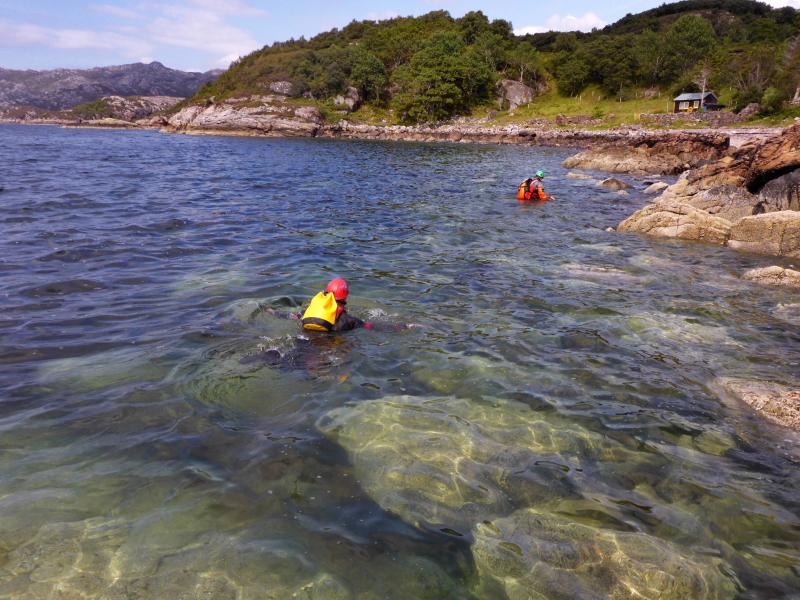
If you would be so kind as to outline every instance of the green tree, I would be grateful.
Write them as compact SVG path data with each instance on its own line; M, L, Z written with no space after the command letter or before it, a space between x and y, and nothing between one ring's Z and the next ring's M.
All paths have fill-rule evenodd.
M717 41L714 30L707 20L699 16L693 15L684 15L675 21L666 33L665 40L665 55L664 76L667 81L674 81L683 74L694 66L696 62L712 53Z
M393 99L393 104L403 120L413 122L439 121L468 110L471 105L486 98L492 82L492 75L482 59L471 49L465 47L458 32L442 32L434 35L420 52L414 55L409 63L398 68L395 72L393 80L400 88L400 93Z
M556 61L555 72L559 91L564 95L573 96L577 95L582 91L589 81L590 73L590 67L588 55L584 49L580 49L575 52L564 55L562 59Z
M388 82L388 78L384 64L373 54L359 47L356 47L351 50L351 71L350 78L353 86L357 88L365 99L379 100Z
M533 80L538 80L541 76L541 60L538 53L529 42L520 42L507 55L506 59L510 68L519 82L523 82Z

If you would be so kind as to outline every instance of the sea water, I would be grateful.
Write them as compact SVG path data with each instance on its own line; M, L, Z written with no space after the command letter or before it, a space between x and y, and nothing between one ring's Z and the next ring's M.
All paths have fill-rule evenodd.
M194 137L135 132L1 126L0 143L0 598L778 598L800 590L800 483L797 438L721 394L719 380L727 376L797 385L800 339L796 294L740 281L742 271L777 261L713 246L605 232L646 202L640 178L626 196L597 186L598 174L575 180L559 165L571 150L512 146ZM288 316L336 275L349 279L351 314L374 320L377 328L335 336L301 332ZM553 203L520 205L514 198L518 182L540 168Z

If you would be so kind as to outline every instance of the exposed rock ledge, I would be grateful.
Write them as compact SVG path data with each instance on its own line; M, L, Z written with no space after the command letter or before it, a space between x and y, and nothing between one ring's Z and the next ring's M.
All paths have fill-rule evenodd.
M792 269L783 268L779 266L772 266L762 268L752 269L746 272L742 275L742 279L747 280L766 285L776 286L793 287L800 288L800 272Z
M800 257L800 124L761 142L746 144L730 155L685 173L675 184L669 187L653 203L638 211L620 224L618 231L639 232L659 236L703 241L729 246L736 249L766 254Z
M330 138L436 142L532 144L577 147L653 147L652 153L667 158L670 152L678 152L680 156L675 163L684 166L692 163L691 157L702 156L704 161L721 155L728 149L728 137L717 133L701 132L650 131L634 128L621 128L613 130L584 130L552 127L496 126L485 126L478 123L457 122L431 126L380 126L342 121L327 125L316 108L308 106L295 107L284 95L276 94L232 99L206 106L191 106L183 109L168 119L164 127L165 131L195 134L212 133L216 134L258 136L313 136ZM677 167L671 163L668 172L674 172Z

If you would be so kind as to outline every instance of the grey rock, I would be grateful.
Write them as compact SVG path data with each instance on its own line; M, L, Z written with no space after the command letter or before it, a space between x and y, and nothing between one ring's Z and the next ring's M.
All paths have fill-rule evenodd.
M497 92L497 106L502 110L514 110L520 106L530 103L536 95L534 89L520 82L508 79L504 79L497 82L496 86Z
M349 87L344 95L339 95L334 98L334 103L338 108L346 110L350 112L357 110L362 105L362 99L357 89L351 86Z
M291 96L293 93L293 84L289 81L274 81L269 84L269 90L275 93L286 96Z

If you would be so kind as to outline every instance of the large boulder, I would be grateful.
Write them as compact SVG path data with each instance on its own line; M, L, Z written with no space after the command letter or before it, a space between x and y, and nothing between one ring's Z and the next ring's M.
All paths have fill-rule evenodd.
M536 94L534 89L520 82L507 79L502 79L496 83L497 95L497 104L500 109L514 110L520 106L530 103Z
M273 93L285 96L289 96L293 95L294 89L292 82L288 81L274 81L269 83L268 87Z
M729 239L732 223L725 219L715 216L686 204L671 200L661 200L638 211L619 225L617 230L623 232L633 232L642 233L658 237L665 237L707 242L715 244L724 245Z
M785 210L789 210L800 211L800 168L799 168L778 177L770 181L762 187L758 195L759 203L758 209L762 212L771 212Z
M356 110L362 105L362 99L357 88L351 86L347 88L345 95L337 95L334 99L334 104L339 108L351 112Z
M743 279L766 285L776 286L795 287L800 288L800 271L785 268L778 266L771 266L760 268L752 269L746 272L742 276Z
M800 211L781 211L779 212L765 213L748 217L742 219L731 228L728 245L733 248L752 252L793 257L800 257Z
M800 169L800 124L786 129L779 135L774 136L765 142L757 146L749 163L746 175L746 185L749 191L757 193L770 181L787 173Z

